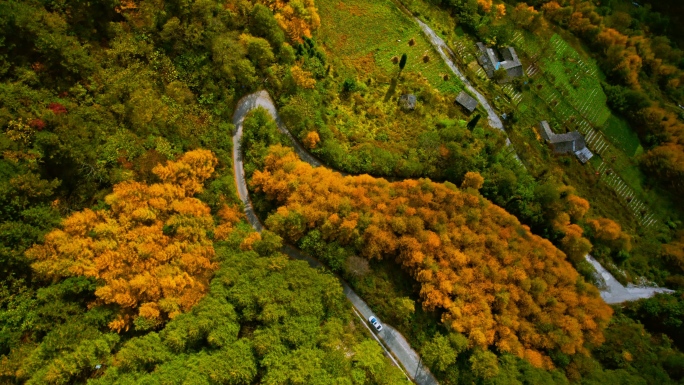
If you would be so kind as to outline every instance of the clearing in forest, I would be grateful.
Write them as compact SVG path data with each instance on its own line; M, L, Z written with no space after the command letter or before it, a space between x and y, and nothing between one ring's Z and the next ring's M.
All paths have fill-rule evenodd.
M463 85L451 72L431 46L416 23L405 14L390 0L319 0L317 4L321 18L321 26L318 32L319 41L325 45L326 50L341 61L343 68L337 68L342 75L350 76L354 75L364 78L368 76L379 77L395 77L399 70L398 65L392 62L392 58L407 54L408 58L404 72L415 72L424 75L433 87L444 93L459 93ZM448 75L448 80L444 80L444 75ZM413 45L408 44L413 38ZM423 60L427 54L428 61Z

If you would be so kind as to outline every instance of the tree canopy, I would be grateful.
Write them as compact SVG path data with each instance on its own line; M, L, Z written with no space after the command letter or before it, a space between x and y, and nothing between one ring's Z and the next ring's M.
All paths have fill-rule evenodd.
M87 209L73 214L64 220L62 228L46 235L44 244L33 247L27 253L36 272L48 279L76 276L92 277L105 283L94 292L101 303L119 305L121 315L109 325L116 331L129 328L134 322L137 326L147 323L153 326L192 308L206 294L209 278L217 266L214 260L214 250L209 234L215 229L209 207L192 196L202 191L204 181L211 176L216 164L216 157L208 150L195 150L185 154L177 161L155 167L153 171L163 182L150 185L131 181L115 184L113 193L104 198L108 209L96 210Z
M369 259L394 259L420 283L420 294L425 308L442 310L442 321L451 329L465 334L472 346L490 347L524 357L537 366L553 367L547 353L555 348L566 354L587 353L585 344L600 344L603 340L603 331L613 311L598 297L598 290L579 276L562 253L547 240L533 234L513 216L483 198L472 188L463 192L450 183L440 184L424 179L389 182L367 176L345 177L324 168L314 168L300 161L290 149L274 146L266 159L266 169L254 173L252 187L280 206L266 221L268 227L290 241L297 242L309 231L320 231L324 240L350 246ZM474 175L468 177L465 187L481 185L481 181Z

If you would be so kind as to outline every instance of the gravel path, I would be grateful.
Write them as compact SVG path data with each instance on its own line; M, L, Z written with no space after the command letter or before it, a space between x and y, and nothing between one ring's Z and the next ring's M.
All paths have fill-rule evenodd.
M293 137L284 125L277 112L275 105L266 91L258 91L243 98L239 101L233 116L233 123L235 127L233 138L233 156L235 177L239 196L245 207L245 213L249 222L260 233L264 228L257 216L250 201L247 185L244 174L244 167L240 145L243 129L243 120L247 113L254 108L259 107L265 108L275 120L279 130L290 138L298 155L303 160L315 167L322 166L321 162L306 151ZM418 354L412 349L406 339L395 329L385 323L382 331L375 334L384 342L385 346L401 364L411 378L419 385L438 385L437 381L427 368L423 365ZM345 281L338 277L343 288L344 294L354 307L366 320L374 314L370 308L351 288ZM313 268L326 268L319 261L301 252L292 246L287 245L283 247L282 252L295 259L304 260Z

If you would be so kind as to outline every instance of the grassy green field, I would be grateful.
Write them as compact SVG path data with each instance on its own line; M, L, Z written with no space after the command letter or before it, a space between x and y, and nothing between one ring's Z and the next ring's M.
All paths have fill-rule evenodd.
M301 120L285 120L300 140L312 130L317 130L322 143L312 151L333 167L351 173L368 173L379 176L432 176L438 173L439 154L430 143L444 121L464 122L470 119L454 102L456 96L463 88L463 84L451 71L423 34L418 24L391 0L317 0L317 5L322 24L314 36L317 48L325 51L330 70L325 82L319 82L317 97L301 96L284 99L282 107L301 111L303 106L312 106L320 112L320 122L304 129ZM415 95L414 108L406 108L399 102L402 95ZM400 72L398 61L404 53L408 58L405 68ZM480 142L479 138L469 135L471 141ZM459 144L468 147L467 140L460 140ZM479 126L486 125L487 120L481 118Z
M415 72L424 76L434 88L443 93L457 93L463 88L460 80L455 77L434 50L421 31L418 25L405 14L390 0L318 0L317 4L321 18L321 26L317 34L318 40L333 57L339 58L343 67L336 70L344 76L357 76L363 79L374 76L387 81L399 72L398 65L392 62L392 58L407 53L408 59L404 72ZM426 53L429 58L427 63L422 60ZM411 38L416 42L413 46L408 45ZM444 80L446 74L449 80Z
M603 133L613 145L630 157L636 155L641 151L638 137L624 120L612 114L606 103L607 99L601 85L601 73L594 61L583 56L558 34L553 34L550 39L542 39L527 31L515 31L513 44L531 63L539 72L535 73L537 84L543 84L545 89L536 91L542 94L542 98L550 104L556 116L561 116L561 123L568 123L574 129L588 128L587 124L575 128L572 122L565 121L574 115L580 115L593 127Z
M581 58L577 51L575 50L557 34L554 34L550 41L550 49L546 50L538 62L543 75L552 83L554 87L574 108L579 113L597 127L602 126L611 114L606 104L607 99L597 75L599 71L595 63L585 58Z
M629 156L637 156L643 152L643 148L636 133L629 127L626 121L613 115L611 115L606 121L601 131L622 151Z

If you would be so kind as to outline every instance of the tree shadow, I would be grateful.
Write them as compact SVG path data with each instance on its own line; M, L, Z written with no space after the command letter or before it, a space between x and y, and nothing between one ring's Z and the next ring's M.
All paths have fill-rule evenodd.
M384 102L387 102L394 94L396 89L397 83L397 79L392 77L390 85L384 98Z

